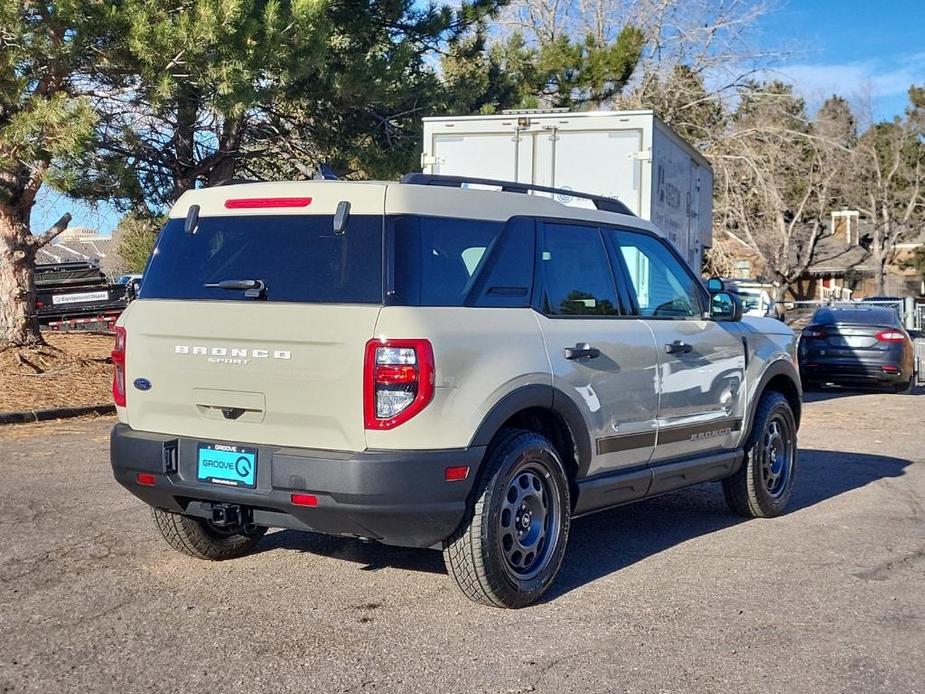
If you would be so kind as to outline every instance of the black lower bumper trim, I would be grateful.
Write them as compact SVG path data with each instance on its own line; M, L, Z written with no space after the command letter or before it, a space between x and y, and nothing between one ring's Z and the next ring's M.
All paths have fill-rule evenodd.
M197 448L199 443L236 443L183 438L134 430L121 423L112 430L110 450L112 469L116 480L149 505L175 512L210 518L214 503L238 504L251 510L254 524L371 539L400 546L430 547L438 544L457 528L465 512L467 500L485 452L485 447L429 451L368 450L356 453L258 446L256 489L221 486L197 481ZM446 482L446 467L467 466L471 469L466 480ZM296 506L291 503L292 493L309 493L317 497L317 507ZM154 478L154 485L138 483L137 473L151 473Z

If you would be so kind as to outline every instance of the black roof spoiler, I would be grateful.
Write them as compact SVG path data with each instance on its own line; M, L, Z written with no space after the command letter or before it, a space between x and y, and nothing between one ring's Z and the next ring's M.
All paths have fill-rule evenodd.
M399 182L405 184L462 188L467 185L476 185L496 187L502 191L526 194L530 192L538 192L585 199L591 201L597 210L635 216L626 205L616 198L584 193L562 188L550 187L533 184L462 176L439 175L419 173L408 173Z

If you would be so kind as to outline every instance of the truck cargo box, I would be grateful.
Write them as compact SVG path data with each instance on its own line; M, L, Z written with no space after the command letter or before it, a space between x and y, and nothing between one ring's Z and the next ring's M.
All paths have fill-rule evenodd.
M498 115L424 118L423 173L465 176L522 182L617 197L638 215L655 223L694 269L699 273L704 249L712 245L712 170L707 160L660 121L651 111L597 112L523 111ZM559 202L579 206L591 206L590 201L558 195Z

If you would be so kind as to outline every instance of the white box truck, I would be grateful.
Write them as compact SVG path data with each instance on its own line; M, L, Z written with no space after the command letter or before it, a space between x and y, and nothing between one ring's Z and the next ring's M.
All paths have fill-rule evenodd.
M618 198L636 214L655 223L674 244L695 271L700 271L704 249L712 245L712 197L713 175L709 162L649 111L592 112L542 111L510 111L499 115L424 118L423 173L505 180L566 189ZM592 207L591 201L557 195L562 203Z

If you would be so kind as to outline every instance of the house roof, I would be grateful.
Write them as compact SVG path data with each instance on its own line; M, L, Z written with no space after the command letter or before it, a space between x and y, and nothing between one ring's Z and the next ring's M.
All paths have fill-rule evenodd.
M818 241L813 254L813 261L807 271L812 274L843 274L849 271L868 273L874 272L875 268L869 251L858 245L848 244L845 238L839 235L826 235Z
M57 238L51 243L39 249L36 255L36 262L40 264L62 263L60 262L98 260L103 271L116 271L120 262L117 253L116 245L111 238L95 238L91 240L83 241L70 238L61 239Z
M849 272L868 274L875 272L875 267L872 261L870 252L858 244L856 238L850 243L843 233L831 233L831 223L825 223L824 234L817 242L813 255L813 261L807 270L811 274L840 275ZM861 237L871 234L873 224L867 221L861 220L857 231Z

